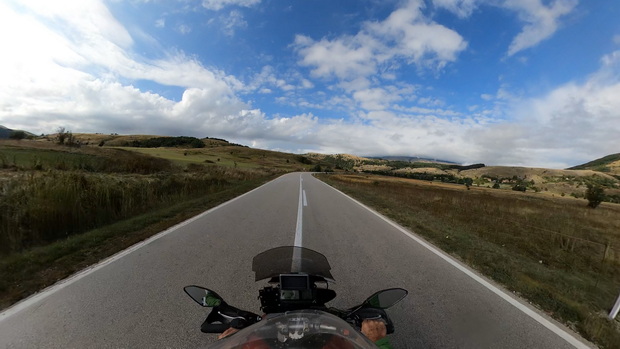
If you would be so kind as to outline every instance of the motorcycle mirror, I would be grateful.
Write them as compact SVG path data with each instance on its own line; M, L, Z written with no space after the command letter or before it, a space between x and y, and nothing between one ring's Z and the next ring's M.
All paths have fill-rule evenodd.
M393 288L379 291L374 294L364 301L363 306L367 306L382 309L386 309L391 307L400 301L407 296L408 292L407 290L400 288Z
M193 300L199 304L204 307L213 307L218 306L222 303L224 303L223 299L215 292L211 290L198 286L185 286L184 290Z

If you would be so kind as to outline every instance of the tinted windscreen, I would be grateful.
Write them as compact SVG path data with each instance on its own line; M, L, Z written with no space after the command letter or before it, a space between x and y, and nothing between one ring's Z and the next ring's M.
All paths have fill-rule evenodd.
M301 247L287 246L271 249L261 253L254 257L252 265L252 269L255 273L255 280L257 281L283 274L303 272L312 275L333 279L330 270L331 268L325 256L313 250Z

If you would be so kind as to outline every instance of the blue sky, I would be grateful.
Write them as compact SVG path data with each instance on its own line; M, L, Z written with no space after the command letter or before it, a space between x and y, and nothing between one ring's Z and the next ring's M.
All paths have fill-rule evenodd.
M222 138L254 147L300 153L308 152L421 156L467 163L564 168L620 151L620 2L572 0L328 0L93 0L71 1L0 0L0 125L51 134L60 126L76 132L205 136Z

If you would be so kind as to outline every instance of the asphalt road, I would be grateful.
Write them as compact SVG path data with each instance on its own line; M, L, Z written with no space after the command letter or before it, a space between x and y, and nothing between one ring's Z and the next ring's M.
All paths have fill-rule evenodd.
M298 243L323 253L330 262L338 296L330 305L346 307L358 303L377 290L392 287L403 287L409 290L409 296L389 311L397 329L391 340L395 348L575 348L577 335L564 332L560 325L547 321L525 304L500 292L454 260L432 251L395 226L308 174L289 174L172 229L140 246L113 258L90 270L0 314L0 348L171 348L204 346L214 340L214 336L200 333L199 327L206 315L206 311L184 294L182 286L194 284L210 287L233 305L259 314L258 291L264 284L254 282L251 264L253 256L270 248Z

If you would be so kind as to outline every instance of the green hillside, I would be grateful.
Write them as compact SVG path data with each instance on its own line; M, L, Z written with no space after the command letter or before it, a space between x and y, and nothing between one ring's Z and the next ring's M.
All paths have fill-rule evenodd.
M611 154L595 160L586 163L581 165L575 166L568 169L572 170L594 170L602 172L611 172L611 169L617 165L617 162L620 162L620 152L615 154Z

